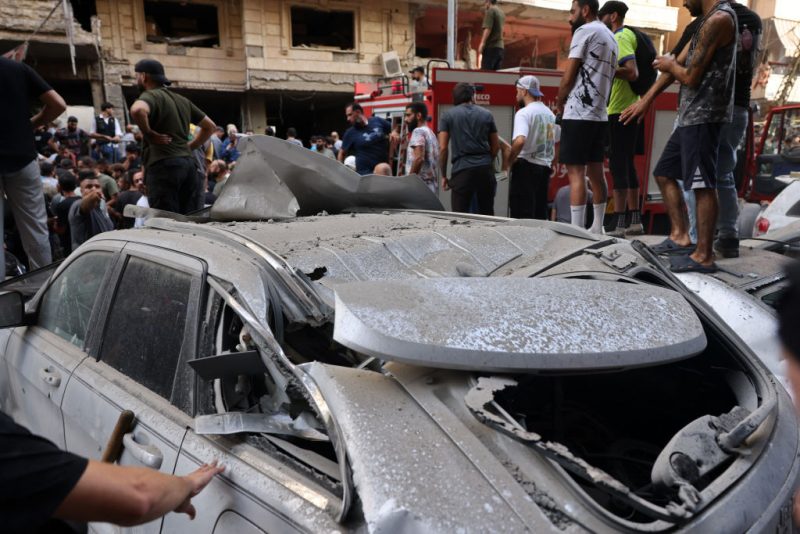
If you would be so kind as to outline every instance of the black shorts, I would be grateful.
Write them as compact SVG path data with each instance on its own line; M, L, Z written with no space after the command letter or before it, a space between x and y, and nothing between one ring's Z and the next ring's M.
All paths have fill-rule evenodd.
M639 125L635 122L625 125L619 121L620 114L609 115L609 168L613 178L614 190L639 189L639 184L634 162Z
M563 119L561 123L561 136L559 158L559 162L568 165L584 165L590 163L603 162L607 137L608 122Z
M717 163L722 123L703 124L677 127L670 137L653 172L655 176L660 176L683 181L683 188L687 191L695 189L716 188Z

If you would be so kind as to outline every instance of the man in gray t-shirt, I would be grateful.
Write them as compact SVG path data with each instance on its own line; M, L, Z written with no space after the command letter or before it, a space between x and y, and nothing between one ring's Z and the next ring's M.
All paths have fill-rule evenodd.
M439 158L443 190L452 189L451 198L452 210L456 212L468 212L473 195L477 196L479 214L494 215L493 205L494 199L494 171L492 163L499 149L499 142L496 125L490 112L474 104L474 88L466 83L458 83L453 90L454 107L444 113L440 120L438 139L440 149ZM452 173L448 181L447 175L448 156L451 149Z
M75 202L70 206L68 217L73 251L90 238L102 232L114 230L114 225L107 212L106 205L103 197L102 188L99 181L92 171L81 171L80 178L81 201Z

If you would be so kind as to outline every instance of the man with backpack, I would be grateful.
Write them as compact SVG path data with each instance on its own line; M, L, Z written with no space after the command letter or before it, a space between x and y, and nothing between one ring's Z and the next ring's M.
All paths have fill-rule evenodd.
M655 79L655 71L651 64L656 52L652 48L652 57L648 57L652 46L648 37L633 29L624 25L624 19L629 7L623 2L616 0L608 0L598 12L598 17L613 33L619 49L616 70L608 106L609 132L609 164L614 184L613 196L615 216L614 229L608 234L619 237L643 234L639 202L639 182L634 163L637 142L638 124L634 123L626 125L621 123L619 119L621 112L639 100L639 94L646 91ZM651 46L639 45L640 39L646 39ZM626 221L626 206L630 213L630 223ZM642 83L636 85L640 81L646 86L642 92ZM638 69L642 64L642 72Z

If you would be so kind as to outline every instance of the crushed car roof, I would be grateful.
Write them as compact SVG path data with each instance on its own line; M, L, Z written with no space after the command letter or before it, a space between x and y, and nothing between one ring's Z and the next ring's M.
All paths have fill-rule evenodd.
M622 284L618 282L549 278L529 279L515 278L465 279L440 278L427 280L363 282L342 285L337 288L334 339L344 345L372 356L394 361L445 368L509 372L536 370L604 369L653 365L690 357L702 351L707 346L703 327L687 301L677 292L649 285Z

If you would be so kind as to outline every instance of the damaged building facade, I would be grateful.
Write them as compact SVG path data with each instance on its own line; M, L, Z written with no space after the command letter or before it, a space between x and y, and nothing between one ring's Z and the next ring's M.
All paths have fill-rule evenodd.
M27 59L73 104L92 104L97 108L104 99L117 104L119 114L137 95L133 67L138 60L152 57L162 62L175 90L191 98L219 124L234 123L242 129L261 133L267 125L276 126L279 136L290 126L297 128L301 138L345 127L343 108L352 99L355 82L375 82L386 75L382 53L396 52L403 70L445 57L447 0L371 0L71 0L78 75L71 75L64 15L60 7L31 43ZM570 0L509 0L498 3L506 14L504 36L506 43L505 67L559 68L567 58L571 32L567 22ZM6 49L12 48L33 31L57 2L53 0L1 1L0 36ZM677 29L679 9L666 0L632 0L627 22L648 31L658 49L666 48L669 34ZM482 2L457 2L457 67L474 68L483 15Z

